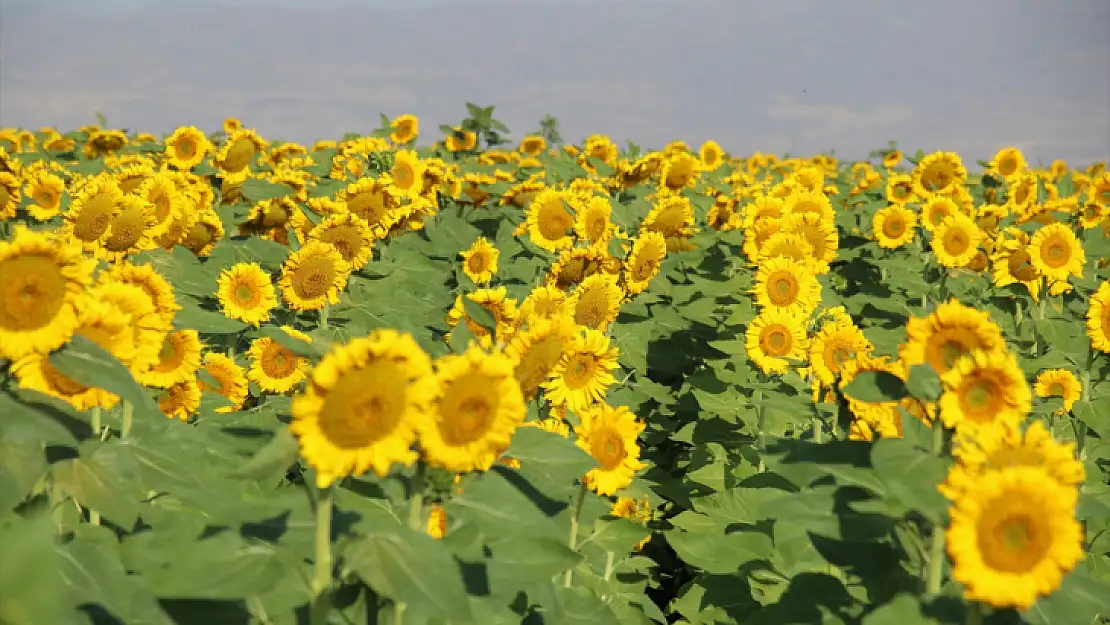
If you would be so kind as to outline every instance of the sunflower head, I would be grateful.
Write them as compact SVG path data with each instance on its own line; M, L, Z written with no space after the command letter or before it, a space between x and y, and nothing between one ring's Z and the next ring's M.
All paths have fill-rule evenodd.
M583 479L587 486L601 495L613 495L618 491L630 485L637 471L646 465L640 460L640 451L637 439L646 426L625 406L613 407L600 401L580 414L581 423L576 429L576 444L596 461L597 466L587 472Z

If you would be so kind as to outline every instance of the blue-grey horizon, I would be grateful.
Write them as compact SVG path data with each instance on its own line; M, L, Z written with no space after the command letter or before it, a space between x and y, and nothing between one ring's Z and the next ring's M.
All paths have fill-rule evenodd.
M493 106L516 138L535 130L545 113L558 117L568 142L597 132L655 148L677 138L695 144L712 138L733 154L764 152L811 154L832 150L846 158L860 158L894 140L905 150L951 150L970 160L985 159L1003 146L1019 146L1035 164L1062 158L1076 166L1110 157L1110 1L981 0L975 3L862 0L757 2L744 0L405 0L203 0L192 2L125 0L7 0L0 7L0 126L73 128L94 121L94 111L104 113L111 125L163 134L182 124L217 130L223 117L236 116L269 138L306 142L377 128L380 115L418 114L426 143L440 136L436 126L465 117L464 101Z

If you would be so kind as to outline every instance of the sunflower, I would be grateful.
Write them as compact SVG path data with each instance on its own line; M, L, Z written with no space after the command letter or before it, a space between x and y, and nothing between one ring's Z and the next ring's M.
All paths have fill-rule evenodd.
M823 218L813 213L794 213L786 216L780 226L783 232L790 232L802 235L813 248L812 257L817 262L816 266L821 274L827 271L827 264L835 260L839 245L839 233L834 220Z
M20 387L40 392L60 399L82 411L97 407L108 409L118 404L120 397L104 389L86 386L62 374L51 364L48 353L33 352L16 359L10 366L11 373L17 378ZM134 356L135 350L129 317L115 306L86 294L80 297L77 303L77 325L74 333L90 340L119 360L125 363Z
M552 252L571 247L573 242L570 232L574 224L574 219L567 207L565 192L546 188L537 193L529 205L527 212L528 233L533 243L546 250Z
M158 362L164 339L171 326L159 313L152 298L140 286L122 282L104 281L89 289L88 294L115 307L121 317L126 317L131 334L130 341L134 351L128 357L118 356L129 368L133 374L147 369Z
M856 421L861 421L867 425L866 430L871 437L901 437L903 433L902 417L899 408L907 408L911 405L904 401L876 402L862 401L850 396L846 398L849 409ZM904 381L908 378L908 368L900 361L892 360L886 356L873 356L867 352L857 352L855 357L842 363L839 386L841 391L851 383L862 372L883 372L891 374Z
M885 168L891 169L897 166L904 158L902 152L896 149L892 149L885 152L882 157L882 163Z
M748 326L745 335L745 342L747 355L759 369L768 374L784 374L790 366L790 360L804 360L808 346L804 320L794 315L788 309L768 308L760 312Z
M1016 359L1005 349L986 350L972 350L941 376L944 390L938 402L941 418L948 428L973 428L997 421L1018 425L1029 411L1031 404L1031 393Z
M239 410L243 405L248 395L248 382L244 371L232 358L224 354L216 352L209 352L204 354L202 362L204 371L214 380L215 385L211 385L202 379L198 381L198 387L203 392L208 392L222 396L230 403L216 408L216 413L229 413Z
M983 473L1018 466L1034 467L1042 469L1052 476L1061 486L1080 486L1086 478L1084 464L1076 458L1075 442L1057 442L1042 421L1032 421L1024 431L1004 422L970 431L958 432L955 438L953 453L958 461L949 471L945 481L937 488L949 499L958 500L964 492L976 488L976 482Z
M121 261L133 254L155 248L156 244L151 234L157 223L153 206L142 198L134 195L125 195L117 206L117 211L109 219L105 237L96 251L96 256L112 263Z
M1105 220L1110 217L1110 205L1102 205L1092 201L1088 201L1083 204L1082 208L1079 212L1079 223L1082 228L1086 230L1097 228Z
M241 262L223 270L217 280L217 296L221 309L226 317L242 321L257 327L269 320L272 311L277 305L276 292L269 275L256 263Z
M63 215L63 223L59 233L64 236L71 237L81 244L85 252L95 253L107 237L111 219L118 210L124 199L125 195L111 175L101 174L82 185Z
M423 187L423 181L425 166L413 150L399 150L394 153L394 163L390 173L392 181L392 187L400 198L407 198L419 195Z
M26 207L28 214L37 221L47 221L57 216L60 212L62 202L65 192L65 182L58 176L49 172L42 172L31 177L26 186L26 195L30 200ZM4 205L4 194L8 193L5 187L0 183L0 201L0 206ZM0 207L0 214L5 213Z
M931 243L931 248L938 263L945 267L952 268L959 268L968 266L976 254L983 236L982 232L971 218L962 213L956 213L946 218L934 231Z
M319 310L328 304L334 305L339 302L338 293L345 288L350 269L340 253L332 245L318 241L308 243L290 255L284 263L278 284L281 290L283 298L291 310Z
M505 353L514 360L514 376L526 400L532 399L543 383L551 377L563 354L570 347L577 331L576 325L566 316L559 315L551 318L530 318L526 329L515 334L505 348Z
M192 126L184 126L176 129L165 141L165 153L168 163L173 167L180 170L190 170L202 162L205 157L212 150L212 145L205 136L203 132Z
M903 246L913 240L917 223L917 217L915 213L900 205L891 205L877 211L872 219L872 230L879 246L886 249L895 249Z
M420 446L429 465L455 472L488 470L502 451L508 447L516 427L522 423L526 412L524 399L514 374L514 359L500 352L489 353L473 345L461 354L448 354L434 363L440 392L432 406L430 424L420 434Z
M619 276L622 266L619 260L611 256L604 249L580 247L564 250L552 265L545 279L547 283L561 289L567 289L574 285L579 284L587 278L598 273L605 273Z
M484 237L478 237L470 248L460 253L463 259L463 272L476 284L482 284L490 282L497 270L500 251L495 247Z
M554 370L553 377L544 383L545 396L553 406L565 406L579 415L592 404L602 400L608 388L617 381L610 372L618 367L618 349L610 344L609 338L599 330L583 329L571 341Z
M150 236L156 239L161 237L169 230L175 214L185 209L186 199L171 177L165 173L160 172L150 176L135 190L135 194L151 204L154 217L154 223L148 230Z
M673 195L660 198L644 218L640 226L640 233L651 231L660 233L668 240L677 237L683 237L691 235L694 222L694 209L688 198L682 195Z
M869 357L874 347L850 318L827 321L814 336L810 344L808 358L810 369L820 383L826 386L833 386L844 364L860 356Z
M163 319L164 325L167 329L172 325L175 314L180 308L176 301L173 287L167 279L160 274L150 265L134 265L128 262L120 262L109 266L101 270L97 277L97 283L102 284L112 282L116 282L134 285L142 289L153 304L159 316Z
M807 264L781 256L763 261L757 269L754 286L751 290L757 305L765 309L770 308L782 309L802 318L807 317L821 300L821 286L815 274Z
M44 233L37 233L17 225L11 241L0 241L0 358L14 360L32 353L47 353L65 344L78 326L78 316L75 305L91 282L95 261L85 258L79 247Z
M576 216L573 228L579 240L591 246L604 246L611 240L614 233L615 227L610 220L612 209L612 205L608 197L596 196L590 198L580 206L576 208Z
M580 326L605 332L618 316L625 292L617 283L617 277L603 272L589 276L577 287L567 300L567 307L575 322Z
M477 145L477 135L474 131L464 130L458 127L454 127L451 132L445 136L445 148L452 153L470 151L475 149Z
M1081 396L1081 385L1072 372L1064 369L1049 369L1041 372L1038 376L1034 385L1034 392L1039 398L1061 397L1063 401L1063 410L1068 413Z
M202 398L202 393L195 375L191 375L185 379L165 387L157 398L158 407L168 418L176 418L185 423L198 412Z
M896 205L902 205L914 201L917 197L913 182L913 178L908 174L894 173L887 177L885 188L885 196L888 203Z
M723 162L724 155L723 150L719 144L712 140L707 140L699 147L698 154L702 169L708 171L712 171L718 168Z
M252 341L248 353L250 364L247 373L247 379L257 384L262 391L279 394L283 394L292 390L304 380L311 363L308 359L295 354L288 348L268 337L261 337ZM307 343L311 343L311 338L295 329L285 326L282 330L291 336Z
M144 370L136 372L135 377L142 385L157 388L166 388L194 380L196 372L200 369L202 345L197 332L191 329L183 329L165 334L157 356L157 360Z
M911 317L907 323L907 342L899 348L900 358L908 365L927 363L939 374L943 374L953 367L961 358L976 350L981 350L989 352L1004 348L1005 344L1000 328L991 320L989 313L962 304L954 299L938 305L935 310L925 317Z
M326 216L309 232L308 241L319 241L333 245L353 272L366 266L371 259L375 240L372 230L365 220L353 213L347 212L337 212Z
M785 215L802 214L812 214L817 216L822 220L832 222L835 218L835 212L829 199L821 190L810 191L805 190L792 193L784 200L783 211Z
M966 491L954 502L950 511L951 521L946 534L947 549L952 561L952 577L963 585L966 598L1000 608L1011 607L1024 610L1032 607L1038 597L1048 595L1058 588L1064 575L1084 558L1082 528L1074 516L1077 499L1077 488L1059 485L1042 467L1015 466L982 473L973 489Z
M1028 247L1030 236L1017 228L1008 228L1006 234L1014 238L1008 238L1002 235L996 238L991 256L992 272L992 281L996 287L1003 287L1013 284L1022 284L1035 301L1039 301L1039 296L1043 281L1042 277L1032 263Z
M188 228L183 232L179 243L198 257L208 256L225 233L223 228L222 221L218 213L211 209L195 212L194 219Z
M776 258L787 258L799 263L809 263L816 273L820 267L821 272L828 271L822 268L828 265L823 261L818 261L814 258L813 247L803 235L799 234L777 231L763 241L753 261L757 264Z
M554 317L565 311L567 298L566 292L557 286L550 284L543 284L537 286L528 294L520 305L517 318L521 322L531 322L541 319L546 319Z
M967 177L967 171L959 155L951 152L937 152L923 157L917 164L913 172L915 191L920 197L927 197L948 192L955 186L965 184Z
M385 476L394 464L411 465L419 456L411 449L419 433L429 428L429 412L437 391L437 383L430 359L410 335L387 329L377 329L365 337L355 338L348 343L334 348L311 370L305 390L293 399L291 409L293 419L289 429L298 439L302 456L316 471L317 486L324 489L340 478L373 469L379 476Z
M213 159L213 163L221 170L232 173L239 172L247 168L257 154L267 146L267 142L254 131L246 128L240 128L229 135Z
M637 440L646 425L636 419L636 415L624 406L613 407L603 403L596 403L579 415L581 422L576 429L576 445L591 455L598 464L584 475L583 481L587 487L604 496L612 495L631 484L637 471L646 466L640 459L640 450Z
M1030 261L1039 273L1051 281L1065 282L1072 276L1081 277L1086 260L1085 254L1082 246L1072 230L1064 224L1055 223L1041 227L1033 235L1029 245Z
M664 236L657 232L645 231L636 238L624 266L624 282L625 288L629 294L636 294L645 290L651 281L659 274L661 264L667 253L666 242Z
M531 156L536 156L542 153L547 147L546 141L543 136L535 135L524 136L519 145L518 150L523 154Z
M1012 180L1023 172L1026 166L1026 161L1020 149L1013 147L1006 147L999 150L989 162L988 172L997 176L1006 181Z
M494 316L496 337L498 343L504 343L511 339L517 324L518 312L516 299L507 297L507 291L505 287L481 288L464 296L487 310ZM448 313L447 322L452 331L464 318L468 329L484 348L492 346L494 338L488 329L480 325L466 313L462 295L458 295L452 308Z
M1095 293L1091 296L1086 316L1086 331L1093 348L1106 353L1110 353L1110 280L1105 280L1099 286Z
M700 163L697 157L687 152L676 152L668 157L663 163L660 173L659 184L660 188L671 191L679 191L686 187L693 185L697 179L700 167Z

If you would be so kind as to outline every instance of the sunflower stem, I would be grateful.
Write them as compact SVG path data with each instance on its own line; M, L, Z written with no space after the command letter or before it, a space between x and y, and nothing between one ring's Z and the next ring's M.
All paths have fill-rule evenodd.
M90 416L90 423L94 436L99 436L102 428L102 410L100 406L95 406L91 409Z
M318 312L319 317L318 320L318 327L321 329L328 329L328 322L329 306L327 302L325 302Z
M409 507L408 526L415 531L421 531L423 523L423 506L426 487L425 471L425 467L423 463L418 463L412 481L412 491L410 496Z
M965 609L965 625L981 625L983 622L983 610L982 605L977 602L970 602Z
M926 594L931 596L939 594L943 579L943 568L945 560L945 536L944 529L941 523L934 523L932 529L932 534L925 582ZM932 453L936 456L942 456L945 445L945 431L938 419L933 422Z
M313 598L310 613L310 625L324 625L332 606L330 593L332 580L333 559L331 549L331 531L334 493L331 487L317 489L314 576L312 582Z
M131 402L124 400L122 408L123 413L121 430L120 434L121 438L127 438L130 434L133 423L133 419L134 407Z
M579 528L579 520L585 499L587 488L585 481L582 481L579 489L576 495L573 513L570 520L570 529L568 539L568 547L574 552L577 548L577 543ZM573 567L566 571L564 578L564 587L570 588L573 576Z
M604 581L608 582L610 580L613 573L615 557L615 552L608 550L604 572Z

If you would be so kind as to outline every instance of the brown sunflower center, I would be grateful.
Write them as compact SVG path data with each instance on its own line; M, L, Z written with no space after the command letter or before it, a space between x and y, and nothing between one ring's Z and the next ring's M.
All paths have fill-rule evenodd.
M982 423L991 421L1002 406L1002 391L995 380L979 375L973 375L970 380L963 385L959 393L960 406L962 411L967 418L975 422Z
M478 440L490 429L495 413L495 406L491 406L486 397L480 396L484 391L488 392L487 388L477 386L457 391L463 393L463 397L451 398L450 402L445 404L448 408L448 413L444 415L444 421L440 423L440 431L446 443L453 446L464 445Z
M790 353L793 341L789 330L781 325L776 324L765 327L760 337L762 351L769 356L774 357L782 357Z
M1052 538L1043 523L1023 511L1006 511L1002 513L985 512L979 523L979 550L983 556L984 564L995 570L1013 573L1027 572L1045 557L1051 545ZM1000 507L1006 507L1005 503L999 503Z
M170 333L164 338L163 343L158 356L158 362L154 365L153 369L159 372L168 372L176 370L182 363L185 357L185 351L182 338L176 333Z
M335 247L345 261L352 262L362 250L363 243L359 230L354 226L343 225L329 228L319 235L319 240L329 243Z
M592 379L598 367L598 363L590 354L584 353L576 353L570 357L565 367L563 375L564 381L569 388L574 389L578 389L587 385Z
M119 213L111 219L109 227L109 235L104 244L105 249L114 252L121 252L129 250L136 246L144 234L146 218L141 208L129 208Z
M610 427L603 427L591 433L590 438L590 453L598 462L601 468L606 471L611 471L617 468L625 458L626 454L624 442L619 432Z
M198 147L194 137L184 136L178 139L174 145L174 149L178 157L186 160L191 159L196 155Z
M290 350L274 342L268 345L261 355L260 360L261 369L269 378L280 379L288 377L296 371L298 363L298 359Z
M476 274L480 274L486 271L487 267L487 255L479 251L470 255L467 261L467 266L470 272Z
M115 207L110 196L104 193L99 193L88 199L76 217L74 223L74 236L83 241L96 241L106 232L111 222L111 217L115 211Z
M1053 382L1048 386L1047 390L1047 394L1051 396L1063 396L1065 392L1065 389L1062 383L1058 382Z
M332 261L326 257L319 256L305 259L297 268L292 276L293 289L300 299L313 300L326 296L329 290L333 285L337 276L337 269Z
M781 307L786 307L794 304L797 300L800 288L797 277L788 271L776 271L769 276L767 283L767 288L768 298L774 306Z
M407 391L403 373L394 363L379 361L341 376L333 388L327 392L320 414L318 427L331 444L341 449L359 449L370 445L389 435L401 422L406 407Z
M956 256L961 256L969 250L971 241L966 231L959 227L954 227L948 229L945 233L942 241L944 249L949 255Z
M1065 240L1058 238L1053 238L1043 246L1041 255L1042 259L1046 265L1053 269L1061 267L1066 265L1070 259L1070 248Z
M883 222L882 229L884 234L887 238L896 239L901 237L906 232L906 222L904 217L897 213L891 213Z
M10 258L0 263L0 328L9 331L23 332L36 330L49 324L57 315L64 303L67 289L67 282L61 270L51 258L43 255L26 255Z

